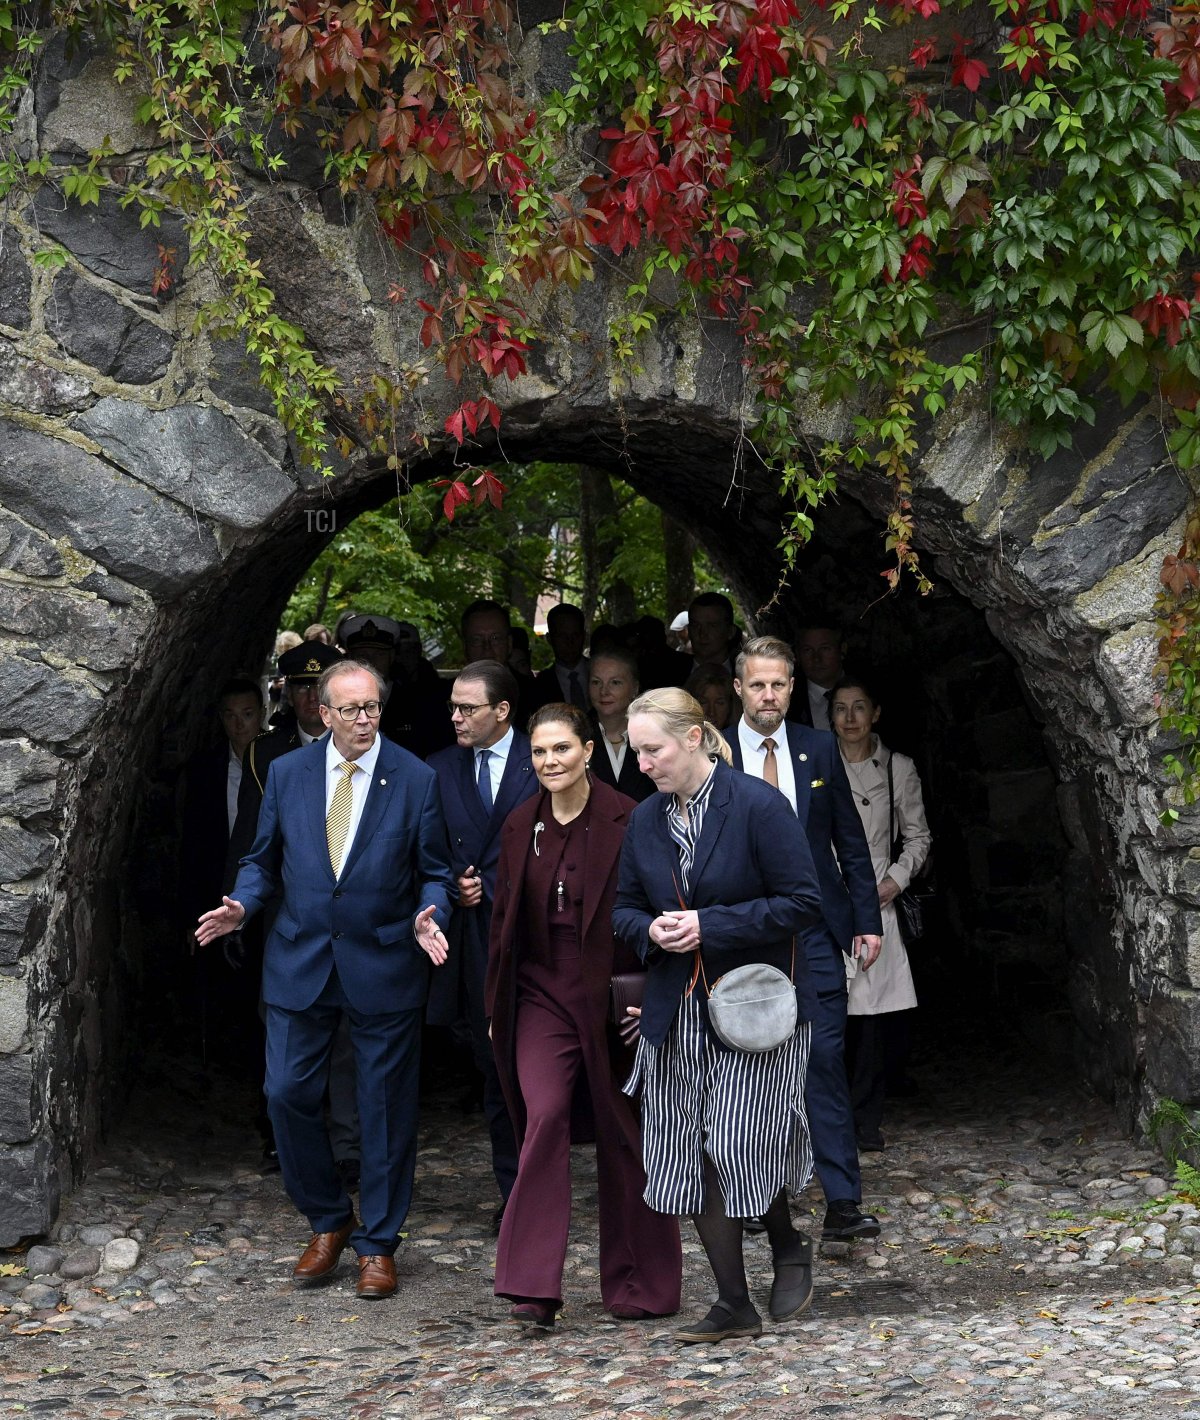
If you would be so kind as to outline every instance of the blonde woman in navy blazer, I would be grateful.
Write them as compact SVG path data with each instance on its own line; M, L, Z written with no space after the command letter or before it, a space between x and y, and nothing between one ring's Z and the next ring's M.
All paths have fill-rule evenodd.
M626 1091L641 1091L647 1203L658 1211L692 1216L717 1282L719 1299L706 1316L675 1334L684 1343L760 1334L762 1321L749 1296L742 1254L742 1218L764 1217L776 1266L769 1313L779 1321L803 1311L811 1297L811 1245L792 1228L787 1197L807 1187L813 1166L803 1099L810 1022L815 1006L804 952L795 939L821 915L819 886L803 828L779 791L728 768L729 748L691 695L667 687L641 696L630 705L630 744L660 792L634 810L625 839L613 923L615 932L645 960L648 969L636 1066ZM794 976L799 1018L795 1034L778 1048L753 1055L725 1048L708 1027L705 986L735 967L764 961Z

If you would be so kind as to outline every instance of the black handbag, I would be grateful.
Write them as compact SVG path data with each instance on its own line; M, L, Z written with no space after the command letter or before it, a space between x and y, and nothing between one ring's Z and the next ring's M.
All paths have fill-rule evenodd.
M921 940L928 928L927 915L932 908L936 893L931 874L921 873L893 900L900 934L906 946L914 944ZM887 768L889 799L889 825L892 833L891 848L891 862L897 862L902 849L902 841L895 818L893 766L890 753Z

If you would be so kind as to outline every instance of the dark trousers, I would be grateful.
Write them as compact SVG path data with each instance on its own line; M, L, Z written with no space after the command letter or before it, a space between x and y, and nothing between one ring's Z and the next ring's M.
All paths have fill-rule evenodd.
M560 1301L571 1210L570 1154L572 1099L582 1071L585 1075L594 1117L598 1171L600 1286L604 1306L633 1306L661 1316L678 1311L681 1285L681 1246L676 1218L651 1211L642 1199L645 1180L629 1105L611 1077L607 1055L591 1048L593 1032L577 955L572 962L559 964L545 992L520 991L516 1022L516 1068L527 1119L517 1178L503 1219L497 1248L495 1291L500 1296Z
M846 1065L857 1134L861 1140L874 1140L880 1136L886 1097L890 1087L904 1078L910 1031L911 1009L864 1016L849 1016L847 1022Z
M291 1199L315 1232L335 1231L353 1217L353 1205L337 1174L324 1115L331 1049L343 1013L349 1021L357 1080L357 1102L361 1131L360 1224L350 1239L358 1255L392 1255L410 1206L416 1157L421 1009L366 1016L349 1005L334 970L316 1003L302 1012L266 1004L267 1047L266 1094L283 1180Z
M855 1128L844 1055L847 1014L847 996L843 956L826 931L809 931L804 938L811 979L817 992L817 1009L813 1020L805 1097L816 1171L827 1201L846 1200L861 1201L861 1182Z
M886 1080L885 1027L886 1015L856 1015L847 1018L846 1065L857 1137L865 1141L874 1141L880 1137L885 1098Z

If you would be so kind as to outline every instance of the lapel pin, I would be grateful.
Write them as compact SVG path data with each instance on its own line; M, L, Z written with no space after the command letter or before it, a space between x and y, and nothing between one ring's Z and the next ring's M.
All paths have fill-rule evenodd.
M539 834L544 831L545 825L543 821L539 821L535 824L533 836L533 847L536 856L540 856L540 849L538 841Z
M798 757L801 762L806 762L808 758L807 753L801 752Z
M379 783L381 786L386 785L387 781L386 778L380 778Z

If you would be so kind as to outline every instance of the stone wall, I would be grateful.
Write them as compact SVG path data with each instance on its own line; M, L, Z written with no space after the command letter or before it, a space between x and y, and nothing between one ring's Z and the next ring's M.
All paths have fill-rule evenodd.
M310 514L335 508L343 521L394 491L394 477L356 458L324 484L299 467L237 348L194 332L195 311L212 290L208 273L189 267L187 234L176 219L149 233L109 195L85 210L66 204L52 183L0 214L0 956L0 1246L44 1229L104 1127L139 1014L146 963L163 950L152 860L163 855L180 760L196 742L213 685L259 655L289 590L324 542ZM1199 1102L1200 836L1194 816L1168 835L1157 827L1160 745L1153 734L1151 609L1160 554L1175 544L1189 491L1171 469L1152 413L1112 414L1071 453L1036 468L967 400L930 431L915 498L924 552L940 580L970 601L1020 670L1021 693L1009 685L967 761L1039 723L1048 754L990 784L968 870L1003 889L1006 940L1033 950L1053 851L1063 907L1041 936L1066 973L1092 1076L1134 1111L1158 1091ZM646 344L633 380L610 363L607 321L620 308L622 280L606 275L546 312L552 338L506 402L503 455L592 462L619 471L711 547L750 606L774 592L779 509L768 479L737 459L747 402L735 339L719 322L693 317L664 322ZM246 176L260 255L285 308L348 381L420 356L412 312L386 300L391 276L412 287L368 221L301 178L317 170L301 151L289 182ZM21 139L28 149L69 160L107 134L115 151L135 158L149 143L100 61L50 47ZM890 495L877 479L848 477L842 497L878 518ZM413 419L437 432L450 398L432 381ZM454 455L435 432L429 453L409 469L415 479L443 474ZM162 297L151 293L161 245L175 249L179 281ZM992 669L965 649L965 675L993 697ZM801 412L819 440L846 412ZM529 68L555 59L535 38L524 53ZM1032 907L1020 921L1010 914L1024 883ZM60 268L35 259L59 246ZM999 932L993 912L975 927Z

